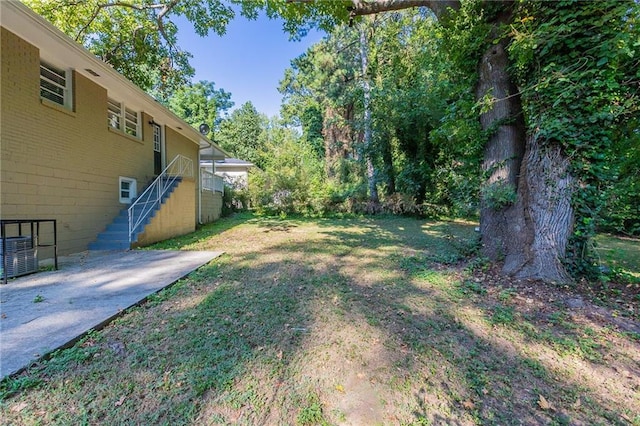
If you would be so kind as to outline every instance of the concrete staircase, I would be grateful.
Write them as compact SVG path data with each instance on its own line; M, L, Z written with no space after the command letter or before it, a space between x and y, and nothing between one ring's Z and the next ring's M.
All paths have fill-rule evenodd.
M98 235L96 240L88 245L88 250L129 250L131 247L129 239L129 207L121 210L118 216L107 226L105 230ZM162 207L162 206L182 181L181 177L177 177L170 183L159 201L156 201L141 223L134 229L131 243L136 242L139 235L143 232L145 227L150 223L152 219ZM135 206L133 211L134 216L139 215L144 206Z

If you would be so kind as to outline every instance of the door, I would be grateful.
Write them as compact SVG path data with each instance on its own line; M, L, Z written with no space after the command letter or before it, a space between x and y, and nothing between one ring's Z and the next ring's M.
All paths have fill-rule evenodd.
M152 124L153 128L153 138L154 160L154 174L157 176L161 174L163 170L162 157L163 157L162 152L162 139L161 126L156 123Z

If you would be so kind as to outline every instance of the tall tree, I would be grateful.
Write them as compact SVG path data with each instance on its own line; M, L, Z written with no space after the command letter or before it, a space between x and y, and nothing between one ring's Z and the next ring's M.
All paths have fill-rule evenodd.
M214 83L209 81L200 81L200 82L183 86L174 92L168 99L167 104L169 108L193 127L199 129L200 124L207 124L211 130L206 136L213 141L215 128L222 115L234 105L231 99L231 93L227 92L222 89L216 89Z
M411 197L419 204L423 203L428 192L433 194L435 166L441 148L434 143L431 132L440 122L447 99L451 96L443 90L444 79L443 60L437 53L441 48L432 17L419 10L388 13L376 19L375 33L371 45L372 72L375 84L373 98L376 129L380 129L380 136L387 134L387 139L377 138L376 145L380 152L385 170L397 170L397 190ZM391 147L389 138L395 138L395 147ZM393 148L396 153L395 157L389 151Z
M494 261L503 260L503 272L522 278L534 278L549 281L566 281L571 279L566 264L579 262L588 229L577 229L582 235L575 234L576 212L580 223L591 223L593 197L580 196L580 189L598 174L598 145L611 138L611 125L625 115L637 111L637 76L629 80L621 67L606 66L608 72L600 73L603 64L632 62L639 45L626 42L623 50L616 46L637 34L637 1L582 2L568 1L548 3L537 1L477 1L471 2L445 1L353 0L348 3L348 11L342 10L345 2L290 1L291 9L285 12L294 30L304 30L305 25L326 25L349 14L349 18L418 6L429 7L452 36L466 42L462 47L475 64L477 80L474 94L483 107L478 119L488 136L483 167L485 172L481 213L481 231L484 254ZM516 37L519 23L535 22L530 49L519 56L520 80L513 75L509 48ZM578 86L554 60L573 51L578 55L572 59L590 78ZM572 128L588 127L594 130L588 136L578 132L568 139L562 123L570 123ZM459 29L470 24L475 28L475 37L464 40ZM582 144L590 154L577 161L571 155ZM573 116L569 96L578 101L580 114ZM550 115L556 105L554 96L563 95L561 104L564 108ZM523 110L522 89L528 90L525 106ZM606 107L617 98L620 108ZM561 62L565 68L569 65L566 60ZM589 171L582 173L584 164Z
M327 175L343 183L351 180L355 176L360 179L359 174L353 167L362 152L358 144L357 119L358 115L357 106L362 104L362 92L358 77L361 73L360 68L357 31L338 31L328 35L325 39L308 49L306 53L292 61L292 67L285 71L285 76L280 85L280 91L284 94L283 107L284 118L302 124L303 129L308 129L307 120L316 120L321 117L324 157Z
M359 43L362 87L363 97L363 150L365 159L367 174L369 200L374 203L378 203L379 201L376 178L376 174L374 162L372 124L371 88L369 68L369 45L370 41L367 33L371 30L370 29L367 21L363 21L359 27Z
M264 167L266 159L265 147L266 141L264 133L268 123L267 117L261 114L260 115L251 102L247 102L239 108L233 111L228 118L222 121L214 136L215 140L222 148L243 160L251 162L260 168Z

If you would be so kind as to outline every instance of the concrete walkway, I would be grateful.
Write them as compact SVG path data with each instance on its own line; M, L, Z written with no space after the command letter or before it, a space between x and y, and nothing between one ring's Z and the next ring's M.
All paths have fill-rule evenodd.
M124 310L176 281L219 256L222 252L172 251L137 251L115 252L90 251L59 259L59 270L39 273L10 280L7 285L0 284L0 378L15 373L42 356L74 340L91 329L104 324Z

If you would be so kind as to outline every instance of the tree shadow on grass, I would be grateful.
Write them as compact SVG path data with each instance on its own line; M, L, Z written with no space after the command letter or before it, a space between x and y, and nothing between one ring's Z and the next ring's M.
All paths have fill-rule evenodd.
M298 303L306 298L282 275L275 279L279 265L266 264L252 269L251 277L266 277L259 282L246 283L246 272L239 268L221 268L217 265L205 266L175 286L150 299L148 303L131 311L98 333L93 333L72 348L61 351L49 360L33 366L19 377L12 378L13 383L31 377L34 388L22 392L16 405L11 399L5 401L4 408L9 420L18 423L43 422L50 424L106 423L113 424L187 424L196 420L202 410L201 401L206 396L224 395L220 406L235 407L244 415L243 422L254 423L267 414L269 409L265 395L233 393L235 382L256 372L251 369L258 364L269 366L253 385L260 386L272 381L274 390L282 381L288 360L299 342L311 319ZM226 412L214 413L209 417L231 424L242 420Z
M529 353L519 344L528 342L526 334L519 343L518 336L497 339L490 334L502 331L495 316L495 310L487 313L487 305L474 298L464 296L464 277L457 276L461 271L443 271L442 265L430 262L431 254L423 249L422 262L417 255L413 265L398 263L395 268L404 274L399 283L398 276L377 280L369 278L361 279L373 265L384 268L386 258L396 262L387 250L390 243L401 242L395 250L422 249L430 244L425 242L402 244L404 237L393 234L393 226L383 226L364 238L359 232L331 231L324 251L335 254L337 241L343 246L341 256L335 256L333 264L325 266L342 276L325 282L323 292L339 296L342 309L352 322L365 321L385 331L400 348L405 348L409 351L402 363L426 375L414 381L418 389L416 396L426 388L447 395L449 406L456 414L448 413L447 422L466 421L537 424L552 423L625 423L619 415L624 405L612 398L573 380L539 359L535 352ZM438 406L431 401L430 405L423 403L417 405L416 422L422 418L437 422L448 410L438 412ZM361 249L371 249L367 265L358 271L346 259L348 247L354 257L362 257ZM280 249L293 253L304 252L304 245L287 244ZM480 315L472 321L462 317L467 309L481 311ZM434 373L424 366L417 367L416 358L429 360ZM420 303L429 305L430 312L426 313ZM321 245L315 244L314 251L322 251ZM482 325L482 316L490 318Z
M103 331L25 375L38 378L40 384L2 407L4 412L27 423L28 418L58 424L77 422L123 424L297 424L343 423L368 420L384 424L507 424L620 423L618 401L560 375L536 356L519 347L518 337L495 338L504 329L482 322L488 308L481 298L466 293L464 271L433 261L439 257L452 258L461 256L455 243L451 243L451 225L436 224L433 232L415 220L366 220L363 228L353 221L320 221L312 245L306 237L275 228L269 235L269 241L224 258L191 274L187 279L122 317ZM551 403L547 409L539 405L541 394Z

